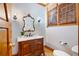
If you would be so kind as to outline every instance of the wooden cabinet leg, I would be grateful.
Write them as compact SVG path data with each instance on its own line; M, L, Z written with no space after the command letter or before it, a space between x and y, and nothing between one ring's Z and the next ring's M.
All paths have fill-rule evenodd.
M45 52L44 53L43 51L42 56L45 56Z
M43 51L43 56L45 56L45 53Z

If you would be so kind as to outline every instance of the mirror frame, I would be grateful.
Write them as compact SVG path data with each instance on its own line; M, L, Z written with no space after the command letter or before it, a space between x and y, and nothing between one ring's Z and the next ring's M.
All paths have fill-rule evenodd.
M35 20L29 13L27 16L23 16L23 19L24 24L22 30L24 32L34 32L35 30L35 26L34 25ZM24 18L26 18L29 17L33 20L33 28L34 30L24 30L25 25L25 21Z

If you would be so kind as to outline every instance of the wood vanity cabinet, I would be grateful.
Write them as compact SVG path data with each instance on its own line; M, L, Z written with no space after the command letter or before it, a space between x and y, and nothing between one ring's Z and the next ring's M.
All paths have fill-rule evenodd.
M41 39L36 39L30 40L22 41L18 43L19 45L19 56L39 56L43 54L44 56L43 43L43 38L39 38Z

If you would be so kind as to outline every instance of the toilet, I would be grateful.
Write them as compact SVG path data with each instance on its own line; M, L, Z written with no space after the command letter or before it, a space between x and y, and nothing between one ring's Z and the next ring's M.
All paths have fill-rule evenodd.
M54 50L53 53L54 56L71 56L69 54L63 51L59 50Z

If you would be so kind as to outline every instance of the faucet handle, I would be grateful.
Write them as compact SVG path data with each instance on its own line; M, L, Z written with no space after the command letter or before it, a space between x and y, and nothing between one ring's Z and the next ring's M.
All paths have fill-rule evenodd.
M29 33L29 36L31 36L31 33Z

